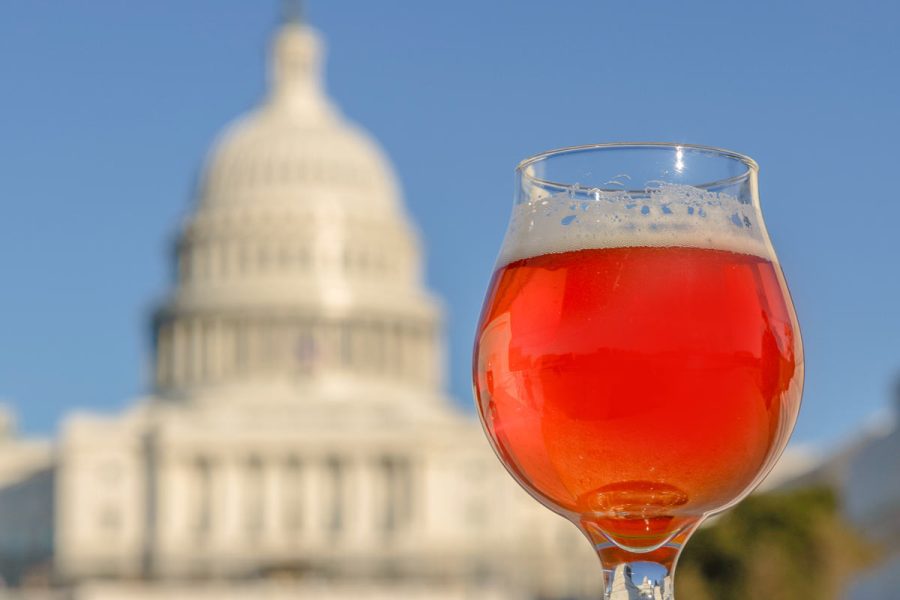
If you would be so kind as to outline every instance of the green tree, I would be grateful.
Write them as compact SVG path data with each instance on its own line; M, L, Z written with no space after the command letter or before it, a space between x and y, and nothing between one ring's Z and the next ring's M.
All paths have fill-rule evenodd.
M753 495L712 524L699 530L688 544L678 568L678 595L689 600L837 600L849 575L872 560L875 551L841 518L836 494L829 488L819 487L786 492Z

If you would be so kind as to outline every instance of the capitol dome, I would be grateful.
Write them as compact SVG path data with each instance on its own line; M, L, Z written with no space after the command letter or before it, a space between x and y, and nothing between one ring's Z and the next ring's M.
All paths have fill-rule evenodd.
M395 211L399 208L398 189L390 164L377 144L361 129L345 120L323 91L321 72L322 42L313 29L292 21L284 25L275 40L271 55L269 95L261 106L226 129L209 154L200 190L203 207L244 203L286 200L297 203L316 201L314 191L328 190L336 202L348 209L362 211Z
M424 286L420 241L404 209L392 167L375 140L343 117L323 90L321 71L322 42L314 30L294 19L281 26L271 48L269 90L259 106L224 129L207 154L192 213L186 218L176 242L176 285L156 315L154 326L157 360L156 391L181 395L188 390L238 382L307 382L328 376L343 381L378 382L439 392L442 379L442 340L440 306Z

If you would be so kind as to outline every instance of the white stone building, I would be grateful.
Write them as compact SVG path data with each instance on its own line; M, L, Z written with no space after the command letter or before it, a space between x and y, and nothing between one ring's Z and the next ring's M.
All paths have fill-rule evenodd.
M878 545L881 560L870 570L860 574L847 591L846 600L877 600L900 596L900 379L895 388L893 413L890 417L881 419L877 429L869 433L864 442L860 443L848 462L847 474L843 482L842 494L847 515L855 526Z
M13 585L10 597L95 599L196 598L506 598L598 596L601 586L599 565L577 530L533 501L503 472L475 420L459 411L443 391L445 363L440 304L423 286L420 242L410 223L388 161L370 137L344 119L323 91L319 74L322 44L313 29L288 21L273 40L269 94L257 109L228 127L208 155L193 211L181 227L176 249L177 283L154 317L155 386L121 416L75 413L66 418L57 441L21 441L0 417L0 572Z

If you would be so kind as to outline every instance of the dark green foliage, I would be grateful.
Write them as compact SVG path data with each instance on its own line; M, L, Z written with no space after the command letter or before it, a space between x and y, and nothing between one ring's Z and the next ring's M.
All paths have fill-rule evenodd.
M678 567L678 594L688 600L755 600L761 598L768 600L822 600L837 599L848 575L869 561L873 554L872 549L850 529L841 517L836 496L831 489L825 487L751 496L711 525L700 530L690 540Z

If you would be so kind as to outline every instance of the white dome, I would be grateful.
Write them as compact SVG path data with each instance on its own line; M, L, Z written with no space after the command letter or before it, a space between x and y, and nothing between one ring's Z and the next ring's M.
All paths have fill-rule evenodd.
M221 305L266 306L396 304L422 309L421 263L417 237L404 212L393 172L383 152L365 132L346 121L323 91L321 79L321 40L314 30L298 22L288 22L279 29L272 48L269 94L258 107L226 128L209 152L200 185L196 210L187 220L179 240L179 281L175 302L184 307ZM410 302L397 301L398 294Z
M421 251L418 237L404 210L392 170L382 151L369 136L345 120L323 92L320 73L321 43L317 34L307 26L292 21L279 28L272 53L270 91L260 106L228 127L210 150L200 184L195 211L186 218L176 244L177 278L171 296L161 305L154 322L157 357L157 390L175 397L200 398L199 389L217 389L211 397L258 397L259 386L285 386L307 396L311 386L339 380L363 398L379 385L416 389L427 397L436 397L443 377L440 306L423 285ZM221 394L222 386L235 390L235 394Z
M320 60L322 44L318 35L308 26L294 23L284 25L276 38L272 54L269 96L260 107L229 126L210 151L200 189L200 209L270 202L300 203L323 201L317 190L328 191L328 200L355 212L395 212L399 207L396 179L384 154L370 136L344 119L322 91Z

